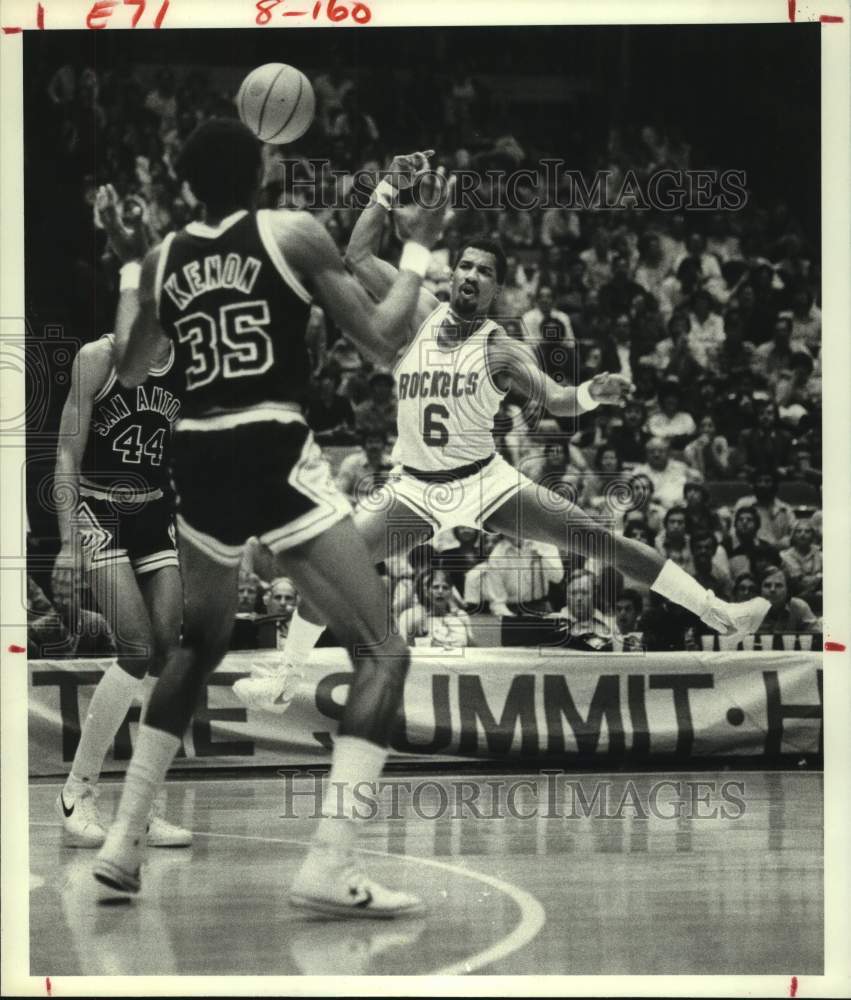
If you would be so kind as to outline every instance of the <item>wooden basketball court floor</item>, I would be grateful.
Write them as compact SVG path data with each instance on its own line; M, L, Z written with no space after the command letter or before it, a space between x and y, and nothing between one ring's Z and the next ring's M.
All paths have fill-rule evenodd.
M422 895L429 908L424 916L394 921L328 919L308 916L286 904L287 888L315 825L310 804L294 806L303 818L284 818L284 780L278 776L176 778L168 783L168 816L196 831L190 850L151 850L139 899L122 906L100 904L90 871L94 852L64 847L52 806L60 785L36 780L30 787L30 966L32 975L357 975L462 973L503 974L821 974L823 966L822 774L814 771L702 771L698 773L581 774L589 803L599 782L606 786L609 816L566 808L567 791L558 790L556 806L548 806L552 778L506 774L487 802L502 801L510 782L528 781L513 794L516 812L561 812L563 818L490 818L492 805L480 806L481 818L452 816L460 777L447 774L390 775L381 800L390 815L367 824L363 855L371 875ZM706 817L709 805L677 818L671 804L694 796L683 784L659 788L659 782L716 782L710 805L718 806L721 782L740 782L745 809L740 818ZM646 807L655 785L659 815L645 817L622 804L636 794ZM108 817L116 805L120 783L103 781L100 807ZM429 782L416 799L400 785ZM473 779L483 787L501 776L483 772ZM446 799L449 814L431 819ZM397 805L386 806L395 783Z

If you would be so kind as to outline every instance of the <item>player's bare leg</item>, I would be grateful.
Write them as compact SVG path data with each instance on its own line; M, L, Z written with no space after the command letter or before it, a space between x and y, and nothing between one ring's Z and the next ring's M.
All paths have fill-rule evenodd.
M158 671L168 649L178 646L182 600L179 571L173 566L163 567L138 579L128 562L110 562L90 570L89 579L99 607L110 626L117 649L117 659L107 668L92 697L69 776L56 801L56 810L63 824L63 839L68 845L94 848L103 845L106 830L97 812L96 787L107 751L134 700L144 699L144 680L147 670ZM149 841L155 846L185 846L191 842L190 832L155 819ZM146 594L162 596L157 601L146 599Z
M148 817L194 711L206 679L219 663L228 649L238 598L237 588L239 562L225 566L180 537L180 558L184 589L183 638L181 646L170 651L151 696L144 723L140 725L135 748L127 773L115 821L99 854L94 870L95 878L115 892L134 895L140 889L140 870L144 857Z
M175 566L168 566L156 571L138 576L139 586L150 615L153 649L144 691L142 721L146 721L147 709L153 689L171 651L179 646L183 614L183 587L179 569ZM165 816L165 793L163 789L154 801L147 834L147 846L162 847L182 847L191 845L192 836L190 831L168 822Z
M379 779L386 757L389 738L397 717L409 661L407 646L391 628L386 591L372 564L372 554L350 520L344 520L308 543L277 555L278 566L317 609L351 656L354 667L354 676L334 747L328 788L323 803L323 816L306 860L293 883L291 899L295 905L326 913L348 916L391 917L419 912L421 905L416 897L387 888L362 876L353 858L358 826L353 790L359 785L362 792Z
M326 627L327 619L311 600L309 595L301 592L298 607L291 620L280 666L273 673L258 677L244 678L235 682L233 689L238 698L247 706L279 714L286 711L304 675L301 669ZM354 516L354 523L371 555L372 563L379 563L387 558L390 546L398 553L410 551L413 547L431 538L434 530L427 521L399 500L393 500L387 508L379 510L359 509Z
M563 551L566 547L575 548L587 554L611 553L618 569L644 583L663 596L692 612L708 625L724 635L735 636L755 632L770 606L764 598L755 598L741 604L731 604L716 597L680 567L643 543L616 535L610 529L551 491L537 485L527 485L488 518L487 529L513 536L551 543Z

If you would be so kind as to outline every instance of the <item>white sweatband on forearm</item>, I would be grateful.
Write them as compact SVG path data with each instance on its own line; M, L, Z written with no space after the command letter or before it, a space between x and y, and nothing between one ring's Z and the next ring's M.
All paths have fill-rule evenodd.
M124 264L120 270L120 291L133 290L138 289L140 283L141 269L141 264L137 261L131 261Z
M388 180L384 179L378 183L372 193L372 200L389 212L393 206L393 200L397 193L395 188Z
M576 401L583 411L589 411L595 409L600 405L599 401L592 398L590 394L590 381L586 381L578 386L576 392Z
M431 259L431 249L413 241L408 241L404 245L398 269L411 271L424 278L427 272Z

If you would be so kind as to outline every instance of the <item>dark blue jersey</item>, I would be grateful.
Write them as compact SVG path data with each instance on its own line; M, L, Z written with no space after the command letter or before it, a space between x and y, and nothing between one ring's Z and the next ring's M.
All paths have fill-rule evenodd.
M94 399L88 439L81 466L80 485L81 493L128 499L155 496L159 491L168 491L170 438L173 425L180 415L183 376L176 362L176 353L172 346L167 361L159 368L153 368L144 384L134 388L122 387L113 367L104 385ZM112 343L112 333L104 336Z
M185 377L184 418L239 411L270 402L303 403L309 388L310 362L304 334L310 313L310 296L291 269L272 235L269 209L253 213L241 209L213 227L196 221L166 238L161 249L156 287L160 324L176 346L178 364Z

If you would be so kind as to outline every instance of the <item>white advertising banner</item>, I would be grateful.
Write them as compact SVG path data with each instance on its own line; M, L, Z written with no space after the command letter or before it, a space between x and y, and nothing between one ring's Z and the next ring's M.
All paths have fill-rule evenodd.
M648 762L677 763L727 757L774 758L822 753L822 683L820 653L721 653L593 654L532 649L480 649L451 651L416 649L406 687L404 704L392 740L393 760L504 759L514 765L528 761L532 766L586 762L598 766ZM283 716L245 708L230 689L234 681L278 660L276 650L229 654L209 681L175 764L177 768L326 764L353 674L341 649L314 652L292 704ZM29 663L29 767L31 775L56 775L68 772L91 696L107 662L34 660ZM121 772L129 759L140 713L135 705L120 728L104 770Z

